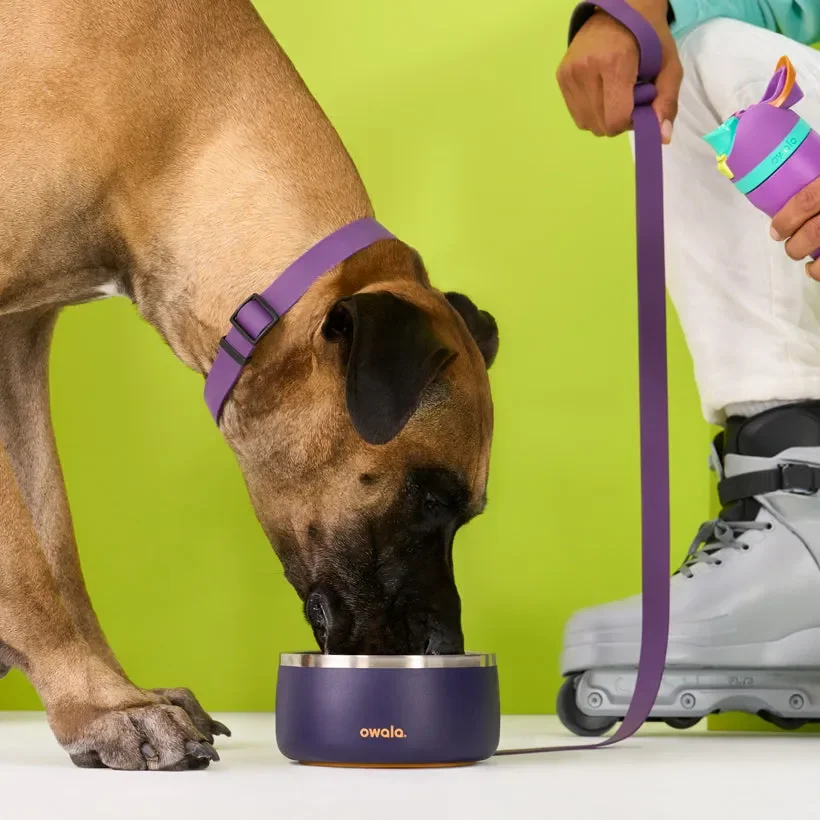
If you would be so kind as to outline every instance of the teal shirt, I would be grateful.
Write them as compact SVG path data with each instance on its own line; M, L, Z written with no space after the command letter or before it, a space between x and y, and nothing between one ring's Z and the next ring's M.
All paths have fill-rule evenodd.
M676 38L680 38L701 23L714 18L725 17L739 20L780 33L794 40L811 45L820 41L820 0L670 0L675 16L672 32Z

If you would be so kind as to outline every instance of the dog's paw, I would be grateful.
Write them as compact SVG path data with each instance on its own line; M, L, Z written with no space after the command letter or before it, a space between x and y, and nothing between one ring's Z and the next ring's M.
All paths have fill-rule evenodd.
M173 688L171 689L157 689L149 690L150 693L159 696L165 701L184 710L195 726L210 744L214 742L214 736L220 735L231 736L229 728L220 722L212 719L199 702L193 693L188 688Z
M220 760L218 754L204 735L194 725L184 709L161 702L108 711L99 711L89 720L71 732L70 737L61 741L75 766L86 768L107 768L125 770L181 771L207 768L211 762Z

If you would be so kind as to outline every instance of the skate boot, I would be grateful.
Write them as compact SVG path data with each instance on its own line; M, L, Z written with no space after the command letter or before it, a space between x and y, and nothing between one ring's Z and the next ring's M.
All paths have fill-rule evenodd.
M709 466L719 474L720 517L702 526L680 569L671 578L671 625L665 675L651 718L681 729L695 725L704 716L728 711L755 714L782 728L798 728L805 723L820 721L820 430L820 400L772 409L749 419L730 419L714 442ZM564 726L579 736L600 736L626 715L636 681L641 625L640 595L577 612L566 625L560 671L566 678L558 695L557 712Z

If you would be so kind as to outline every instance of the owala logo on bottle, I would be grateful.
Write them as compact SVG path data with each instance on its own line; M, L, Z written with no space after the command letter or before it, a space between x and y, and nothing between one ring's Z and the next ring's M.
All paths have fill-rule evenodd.
M360 728L360 736L365 739L377 738L390 739L406 739L407 736L402 728L391 725L389 728Z

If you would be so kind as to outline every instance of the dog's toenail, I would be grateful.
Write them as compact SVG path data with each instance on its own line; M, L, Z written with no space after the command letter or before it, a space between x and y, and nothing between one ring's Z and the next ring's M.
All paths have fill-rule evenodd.
M214 735L224 735L230 738L231 734L230 729L219 721L211 721L211 730Z
M158 755L152 746L148 743L144 743L141 747L141 752L143 756L146 760L154 760L158 759Z
M221 760L215 749L208 743L190 741L186 746L186 752L192 756L201 759L209 759L215 762Z

